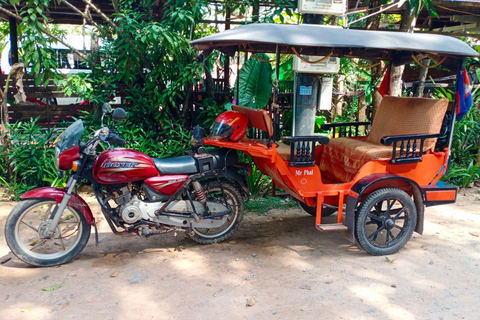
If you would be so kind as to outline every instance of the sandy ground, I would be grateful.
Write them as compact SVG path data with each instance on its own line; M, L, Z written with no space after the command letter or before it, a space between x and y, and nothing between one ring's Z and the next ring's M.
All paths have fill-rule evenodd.
M3 227L7 215L15 203L0 202L0 263L0 319L355 319L480 319L480 211L479 190L471 189L460 193L457 204L427 208L424 236L416 234L403 250L389 257L372 257L348 242L342 233L321 233L315 230L313 218L298 209L286 211L272 209L266 216L249 212L236 234L226 242L210 246L200 246L181 235L158 236L144 240L136 236L115 236L109 230L104 220L100 220L100 245L96 248L93 235L85 250L72 262L57 268L32 268L15 258L5 262L11 254L4 240ZM56 291L42 291L42 287L61 285ZM89 198L95 213L99 211L93 200Z

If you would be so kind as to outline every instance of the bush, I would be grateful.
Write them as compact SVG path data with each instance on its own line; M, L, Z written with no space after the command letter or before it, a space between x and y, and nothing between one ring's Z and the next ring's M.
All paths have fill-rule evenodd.
M8 126L9 145L4 146L0 146L0 152L2 156L0 162L1 171L0 180L4 186L9 195L17 198L23 193L36 187L49 186L64 186L65 180L59 180L55 163L55 155L53 144L56 134L53 129L43 129L37 125L38 118L33 119L28 122L18 122Z

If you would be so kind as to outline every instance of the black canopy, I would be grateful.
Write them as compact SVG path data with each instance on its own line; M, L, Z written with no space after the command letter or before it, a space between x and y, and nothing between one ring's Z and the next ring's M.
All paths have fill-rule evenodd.
M250 24L192 41L190 45L199 50L206 50L217 49L229 55L233 55L235 51L263 52L274 53L278 44L281 53L293 53L292 46L299 54L323 56L333 51L333 56L347 56L369 59L388 59L392 57L409 56L413 53L426 53L444 56L455 56L460 58L478 56L479 54L462 41L452 37L439 35L390 31L377 31L346 29L339 27L303 24L299 25L275 24Z

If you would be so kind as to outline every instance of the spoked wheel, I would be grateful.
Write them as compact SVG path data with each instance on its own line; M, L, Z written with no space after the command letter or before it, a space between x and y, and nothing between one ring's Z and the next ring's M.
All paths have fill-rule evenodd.
M50 223L49 218L53 211L57 205L55 201L51 200L43 200L34 199L22 201L16 205L8 217L5 226L5 234L7 243L13 253L21 260L29 264L36 266L53 266L62 264L71 260L81 252L89 240L91 227L86 221L84 217L79 211L72 207L67 207L63 213L57 226L52 236L46 237L44 232Z
M216 182L210 182L206 184L202 183L203 190L207 198L207 201L219 202L220 203L225 204L225 199L232 212L227 217L223 225L215 228L193 228L195 234L189 238L201 244L211 244L223 241L230 237L235 231L243 218L244 210L244 203L242 199L241 192L236 185L224 180L220 180L220 183Z
M375 255L386 255L394 253L401 249L408 241L412 236L416 223L417 215L414 203L409 195L401 190L393 188L384 188L376 191L367 196L358 209L356 219L356 235L359 245L370 254Z
M337 208L323 205L322 208L322 217L327 217L333 214L339 210ZM316 216L316 206L312 207L311 207L300 201L299 203L304 210L305 211L309 214L313 216Z

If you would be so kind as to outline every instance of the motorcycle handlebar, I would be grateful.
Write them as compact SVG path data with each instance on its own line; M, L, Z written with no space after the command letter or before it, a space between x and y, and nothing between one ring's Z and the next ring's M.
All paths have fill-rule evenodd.
M106 140L107 141L111 144L114 145L114 144L124 146L126 144L126 140L121 138L115 134L110 134Z

